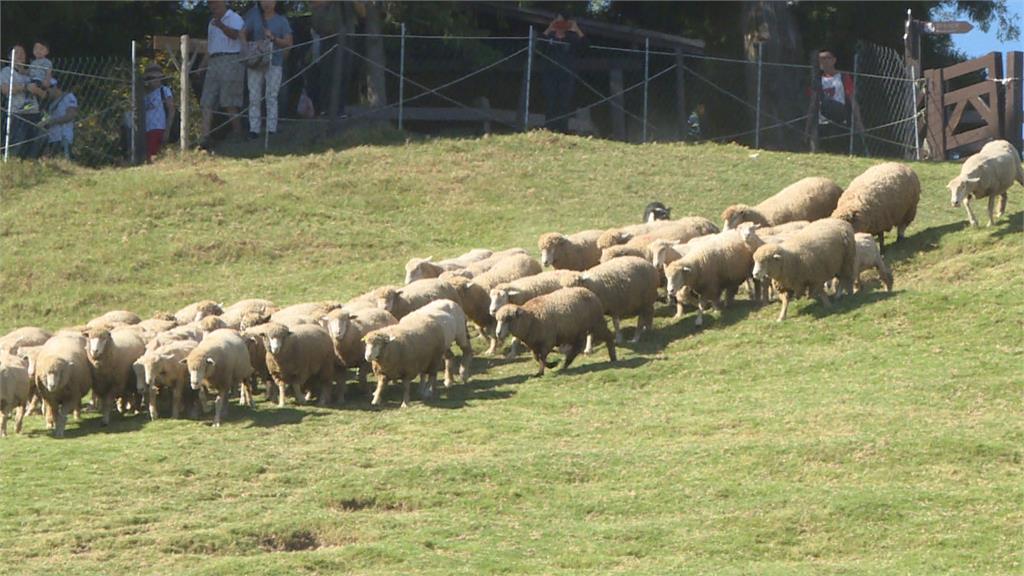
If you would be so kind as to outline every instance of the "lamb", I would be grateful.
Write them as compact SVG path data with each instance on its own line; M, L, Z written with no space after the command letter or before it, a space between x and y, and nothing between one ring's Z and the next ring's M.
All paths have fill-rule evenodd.
M597 246L597 241L603 232L599 230L587 230L566 236L555 232L543 234L538 238L538 247L541 253L541 262L543 267L551 267L556 269L582 271L598 265L602 251Z
M378 302L377 307L391 313L397 320L432 301L440 299L450 299L457 302L461 302L457 289L450 283L441 278L430 278L416 281L403 287L398 288L384 287L377 294Z
M605 305L596 294L586 288L568 287L531 299L523 305L505 304L496 313L498 337L504 338L513 335L530 349L539 366L536 376L543 376L546 367L554 367L556 363L547 364L547 356L555 347L568 346L562 370L567 369L583 348L589 334L606 343L610 362L616 362L615 339L604 320Z
M731 303L739 287L750 277L753 266L752 252L735 231L727 231L700 242L687 251L683 256L666 267L667 291L670 298L675 298L677 305L676 319L681 318L683 313L682 302L691 298L696 299L697 309L696 326L702 325L705 305L710 303L716 310L720 310ZM726 295L724 304L720 298L724 291Z
M493 251L486 249L473 249L466 253L454 258L433 262L432 257L422 258L411 258L405 266L405 284L409 284L417 280L427 278L435 278L445 271L461 269L473 263L486 259L493 255Z
M0 353L17 354L18 349L23 346L36 346L44 344L53 334L41 328L35 327L22 327L9 332L0 339Z
M219 427L223 418L227 413L227 398L234 386L241 385L253 373L248 351L244 341L236 331L229 329L222 329L207 335L201 343L193 349L181 363L189 367L190 385L193 390L204 389L207 393L216 394L214 421L213 426Z
M837 184L828 178L818 177L809 177L797 181L753 207L742 204L736 204L725 209L722 214L723 228L727 230L734 229L742 222L750 222L762 226L774 226L796 220L805 220L812 221L827 217L833 212L843 191Z
M454 342L461 351L460 373L461 384L467 384L469 376L469 369L473 354L466 325L466 315L458 304L450 300L437 300L413 312L410 316L419 316L428 317L442 326L446 343L444 356L445 360L445 373L444 384L446 388L450 387L454 379L454 357L449 349ZM420 392L422 397L432 397L434 391L432 383L429 388Z
M852 294L852 285L856 271L856 247L853 227L845 221L828 218L815 221L779 244L765 244L754 253L754 275L763 273L771 278L782 302L782 309L777 321L785 320L790 300L808 290L828 307L830 301L824 290L825 283L838 276L841 291Z
M88 359L85 344L85 337L67 336L54 336L45 343L37 358L36 365L36 387L47 408L48 419L52 419L52 428L56 437L64 437L68 411L73 410L76 414L80 410L82 397L91 389L93 384L92 369Z
M224 312L220 316L229 328L239 329L242 317L251 312L271 314L277 311L277 308L272 301L261 299L249 299L239 301L224 309Z
M217 316L222 315L224 311L221 305L211 300L202 300L183 307L174 314L174 318L179 324L183 324L201 320L207 316Z
M855 232L869 233L877 236L880 248L884 253L884 234L893 227L897 227L897 240L903 239L905 231L915 217L921 189L918 177L912 169L904 164L891 162L873 166L853 180L839 199L837 206L831 217L843 220L851 224Z
M407 407L409 402L410 384L412 379L426 374L428 384L432 389L436 381L436 373L445 365L445 355L451 343L446 340L445 330L441 322L428 314L416 314L400 320L397 324L371 331L363 338L366 348L364 359L370 363L377 379L377 384L371 404L379 407L384 387L389 380L402 382L404 387L402 407Z
M355 367L357 371L357 380L361 386L365 387L367 383L366 377L371 367L365 358L365 346L362 338L371 331L396 324L397 320L389 312L375 308L361 308L351 311L343 307L331 311L323 318L332 339L335 355L344 371L338 380L341 387L340 391L339 402L344 402L346 376L344 372L348 367Z
M267 352L266 361L270 373L278 388L278 406L283 408L286 389L291 386L297 404L302 404L305 397L305 390L311 390L313 384L319 384L319 405L324 406L329 405L335 369L335 355L333 341L328 332L317 324L303 324L288 326L274 322L263 325L262 335Z
M142 320L138 315L129 311L121 310L117 310L108 312L87 322L86 328L110 328L122 325L128 325L137 324Z
M888 292L892 292L893 282L893 276L872 236L865 233L855 233L856 250L855 283L858 293L862 288L859 278L861 273L872 268L876 269Z
M494 353L497 347L498 341L494 333L495 321L489 310L490 300L488 290L475 279L468 279L463 277L450 275L446 273L443 278L456 289L459 297L457 301L461 306L466 316L477 326L481 335L489 341L489 346L485 354L489 355Z
M7 423L10 411L15 409L15 433L21 434L26 407L30 393L30 384L28 371L24 361L19 357L3 353L0 356L0 437L7 437Z
M186 403L186 393L192 392L188 399L190 404L198 399L188 384L189 376L187 367L181 363L199 344L193 341L175 341L154 350L148 350L136 361L136 365L141 366L142 376L137 382L138 393L148 400L149 414L152 420L158 419L157 398L160 392L168 389L172 392L171 417L178 420Z
M136 390L129 384L136 379L132 365L145 351L146 345L134 330L127 328L109 330L93 328L87 334L87 357L94 370L93 387L93 395L102 413L102 425L109 426L111 410L116 398L119 411L123 413L126 409L125 400L130 400L133 408L138 409L140 404L135 395Z
M604 313L612 317L616 342L621 342L622 338L619 323L622 318L638 316L637 326L632 342L638 342L643 330L650 330L653 326L654 304L658 296L659 275L657 269L649 262L641 258L630 256L623 256L599 265L585 272L577 274L562 284L566 287L584 287L595 293L603 304Z
M269 321L285 325L308 324L313 324L318 323L320 318L335 309L342 307L343 303L336 301L323 301L298 304L283 308L271 314Z
M997 196L999 200L999 208L995 218L1001 217L1005 212L1007 200L1007 191L1015 181L1024 186L1024 170L1021 165L1020 156L1015 147L1006 140L996 140L986 144L978 153L970 157L961 167L960 174L949 182L947 186L951 194L952 207L957 207L962 202L967 213L969 223L973 228L978 225L970 206L971 199L988 197L988 225L992 226L994 222L993 212Z

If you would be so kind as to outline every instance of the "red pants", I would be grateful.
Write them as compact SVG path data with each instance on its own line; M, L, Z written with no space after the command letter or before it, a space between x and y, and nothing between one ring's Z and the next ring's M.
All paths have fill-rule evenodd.
M160 129L150 130L146 132L147 158L150 160L159 153L162 145L164 130Z

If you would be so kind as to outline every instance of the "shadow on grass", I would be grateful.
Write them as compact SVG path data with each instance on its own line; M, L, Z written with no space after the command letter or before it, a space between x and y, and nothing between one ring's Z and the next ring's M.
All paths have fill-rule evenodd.
M685 310L682 318L659 330L654 330L652 339L643 340L635 346L635 352L648 354L661 352L670 342L710 329L724 328L743 321L754 312L764 307L746 299L738 299L722 311L715 311L705 312L703 326L696 326L696 310L688 306ZM662 315L672 317L675 309L674 305L668 308L671 313Z
M259 428L268 428L287 425L293 425L301 423L304 419L323 417L324 413L311 411L289 406L279 407L274 403L257 404L257 409L237 406L232 406L224 423L228 424L236 421L249 421L248 427ZM314 404L308 407L318 407Z
M1011 234L1018 234L1024 232L1024 210L1008 216L1008 223L1004 223L1002 219L997 221L993 226L990 236L994 239L1000 239Z
M818 319L841 315L858 309L862 307L894 297L901 293L901 291L887 292L881 289L880 291L862 292L837 300L833 300L829 308L817 301L804 309L803 312L811 315Z
M896 262L910 258L920 253L926 253L938 248L940 239L947 234L961 231L969 226L965 220L928 228L915 234L907 236L904 240L889 244L891 240L887 234L887 243L884 255L885 260L891 265ZM894 234L890 236L895 238Z

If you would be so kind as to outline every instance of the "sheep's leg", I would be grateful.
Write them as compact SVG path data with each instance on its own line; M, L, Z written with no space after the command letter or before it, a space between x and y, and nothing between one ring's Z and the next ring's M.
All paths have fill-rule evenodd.
M35 412L38 407L41 411L42 405L41 401L39 403L40 398L38 394L33 394L29 402L27 411L30 415Z
M887 292L892 292L893 282L893 276L891 271L885 262L883 258L879 257L876 267L884 284L885 284Z
M181 413L184 407L184 382L179 385L175 386L172 392L172 419L178 419L181 417Z
M285 392L287 387L287 383L283 381L277 381L277 395L278 407L284 407L285 403ZM301 397L297 397L296 400L297 403L301 404Z
M63 438L67 420L67 404L62 403L59 409L55 409L56 415L55 436L59 438Z
M147 397L148 403L148 409L151 420L158 420L157 401L158 391L156 386L149 386ZM172 417L176 417L177 407L176 402L172 402ZM181 396L176 387L174 391L176 396Z
M403 380L404 387L403 394L403 398L401 406L403 408L407 408L409 404L410 398L411 377L406 376Z
M879 249L880 253L884 253L884 232L881 232L876 235L879 245Z
M378 375L376 388L372 399L371 404L375 406L379 406L381 402L381 397L386 381L386 377L383 375Z
M215 401L215 412L213 426L216 427L220 427L222 419L226 414L227 403L226 400L226 393L219 393Z
M996 196L993 194L989 194L988 199L987 208L988 206L988 226L993 226L994 222L993 214L995 209Z
M593 342L594 338L592 333L588 333L586 339L586 343L585 348L583 351L584 354L591 354L593 351Z
M108 426L110 422L111 413L114 402L113 393L109 392L100 399L102 414L102 426Z
M55 411L53 405L47 401L44 400L43 405L44 418L45 418L48 431L49 430L55 430Z
M444 384L445 388L450 388L454 380L455 368L455 360L453 355L450 350L446 350L444 357L445 366L444 371Z
M533 354L535 360L539 365L539 369L535 376L543 376L545 371L546 363L546 354L542 354L537 351L534 351Z
M585 346L585 338L581 337L571 345L569 350L565 357L564 363L561 370L567 369Z
M318 403L320 407L325 407L329 405L331 397L332 382L330 378L321 377L320 396Z
M23 422L26 412L26 406L24 403L20 403L16 409L15 420L15 433L19 435L22 431L23 426Z
M1005 213L1006 208L1007 204L1007 191L1004 190L999 196L999 203L998 210L996 214L996 218L1002 217Z
M0 407L0 437L7 437L7 432L8 412L5 407Z
M620 328L620 320L618 316L612 315L612 321L614 330L615 340L615 344L621 344L623 341L623 337Z
M821 304L827 308L831 308L831 302L826 291L822 289L817 289L815 296L821 303Z
M786 317L791 296L791 292L787 290L780 290L779 293L779 297L782 304L782 308L779 315L777 319L779 322L783 321Z
M977 227L978 223L972 210L970 204L971 196L966 196L963 200L963 205L967 214L969 223L971 227Z
M506 359L514 359L520 353L519 346L519 341L517 338L513 337L511 342L509 351L506 355Z
M730 287L725 290L725 299L723 307L727 307L731 306L734 300L738 290L738 287Z
M498 340L495 336L484 335L489 340L490 344L488 349L483 353L486 355L491 355L495 354L498 344Z

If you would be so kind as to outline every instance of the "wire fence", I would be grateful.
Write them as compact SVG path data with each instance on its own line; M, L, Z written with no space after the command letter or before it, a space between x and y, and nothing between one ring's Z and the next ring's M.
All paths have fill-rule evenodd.
M265 94L246 94L246 100L234 116L221 112L214 117L211 146L228 154L256 154L279 151L300 152L347 128L381 121L411 132L460 135L544 128L631 142L672 141L731 141L759 148L806 150L810 147L812 68L807 64L771 61L761 53L746 59L593 43L578 50L570 62L553 55L557 42L532 37L457 37L405 34L404 25L398 34L352 34L311 39L301 37L285 54L281 87L278 94L279 126L275 135L265 130L252 142L230 133L235 120L240 120L244 131L252 97L265 118ZM862 121L819 125L821 149L872 156L915 157L920 133L914 101L921 82L910 78L899 54L889 48L865 44L858 47L851 75ZM142 115L132 103L132 70L129 58L81 58L56 59L53 73L78 99L74 152L77 161L91 165L130 163L133 110L137 123ZM199 100L206 69L193 62L190 72L188 143L198 144L201 139ZM168 53L154 52L136 62L138 76L149 63L159 63L180 110L179 64ZM338 118L327 115L333 90L341 102ZM179 138L177 118L167 120L172 143ZM569 92L567 105L555 106L556 94ZM15 154L32 142L12 142Z

